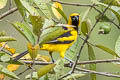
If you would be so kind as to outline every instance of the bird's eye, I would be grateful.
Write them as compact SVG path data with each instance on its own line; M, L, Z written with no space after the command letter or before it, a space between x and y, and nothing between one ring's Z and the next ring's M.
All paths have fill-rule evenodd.
M74 20L78 20L79 18L79 16L71 16L71 19Z
M79 19L79 16L76 16L77 19Z

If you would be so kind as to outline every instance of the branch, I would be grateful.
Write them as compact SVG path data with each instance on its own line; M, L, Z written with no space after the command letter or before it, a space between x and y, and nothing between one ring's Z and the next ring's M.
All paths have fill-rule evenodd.
M95 47L96 47L96 46L88 41L86 41L87 43ZM85 39L79 36L79 38L83 40L84 42Z
M120 59L106 59L102 60L97 60L85 61L78 62L77 65L88 64L92 64L103 63L107 63L116 62L120 62ZM69 65L69 63L66 63L65 66Z
M115 25L119 30L120 28L120 26L115 23L114 21L109 18L108 18L111 23ZM99 10L94 6L93 5L94 10L95 10L101 14L103 13Z
M111 77L120 78L120 75L117 75L105 72L99 72L91 70L81 68L75 67L75 71L76 70L89 73L92 74L103 75L104 76ZM58 80L60 80L72 74L70 72L60 77ZM67 67L71 68L72 67L68 65L65 67ZM120 60L119 59L119 61L120 61Z
M120 62L120 59L106 59L104 60L98 60L84 61L78 62L77 65L86 64L90 64L103 63L117 62ZM95 74L101 75L105 76L112 77L120 78L120 76L118 75L116 75L104 72L99 72L91 70L80 68L75 68L75 70L77 70L90 73ZM45 62L35 61L34 64L37 65L45 65L52 64L52 62ZM27 64L33 64L33 61L20 60L23 62ZM71 74L69 71L69 73L62 76L57 80L60 80L64 77L66 77L70 75ZM72 63L65 63L64 66L66 67L70 67L71 68L69 65ZM20 74L21 76L22 71Z
M12 7L12 0L9 0L9 11Z
M4 50L0 50L3 52L11 56L12 56L12 54Z
M102 60L98 60L84 61L78 62L77 65L90 64L104 63L118 62L120 62L120 59L106 59ZM52 62L47 62L35 61L35 63L34 61L35 65L45 65L52 64ZM27 64L33 64L33 61L21 60L23 62ZM72 63L65 63L64 65L65 67L71 64Z
M0 49L0 51L2 51L7 43L5 43Z
M32 68L29 67L27 68L23 71L16 75L19 76L21 75L30 69Z
M37 65L45 65L52 64L52 62L47 62L35 61L34 64ZM33 61L32 61L20 60L23 62L27 64L33 64Z
M90 64L103 63L117 62L120 62L120 59L106 59L104 60L98 60L84 61L78 62L77 65L86 64ZM89 73L101 75L105 76L112 77L120 78L120 76L118 75L116 75L104 72L99 72L91 70L81 68L77 68L76 66L75 70L81 71ZM45 62L35 61L34 64L37 65L45 65L52 64L52 62ZM33 64L33 61L20 60L27 64ZM69 64L71 63L65 63L64 66L66 67L70 67ZM70 75L72 73L68 72L70 73L64 75L64 77L66 77ZM63 78L63 76L59 78L59 80Z
M62 4L67 5L79 6L92 7L97 5L90 4L86 4L74 3L64 2L56 0L51 0L54 2L58 2Z
M110 77L120 78L120 75L116 75L105 72L99 72L91 70L80 68L76 68L78 67L74 68L79 71L81 71L89 73L101 75L105 76Z
M27 68L23 71L17 74L17 76L20 76L21 75L30 69L32 68L29 67ZM12 80L14 79L9 79Z
M13 8L4 13L0 15L0 19L2 19L7 16L13 13L18 10L16 6L15 8Z
M119 24L118 26L115 22L112 21L114 20L109 19L109 21L115 25L119 30L120 28Z

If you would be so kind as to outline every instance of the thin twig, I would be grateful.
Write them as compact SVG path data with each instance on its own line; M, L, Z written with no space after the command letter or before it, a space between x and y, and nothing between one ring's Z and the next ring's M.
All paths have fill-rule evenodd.
M31 69L29 66L28 68L16 75L18 76L22 75L24 73L30 69Z
M33 69L31 69L30 80L32 80L33 73Z
M76 67L75 69L79 71L81 71L86 72L92 74L90 73L95 74L96 74L105 76L110 77L120 78L120 75L117 75L105 72L99 72L91 70L80 68Z
M41 32L47 29L55 27L53 26L55 25L51 25L45 28L40 30Z
M37 37L37 44L39 44L40 36L39 34Z
M15 8L13 8L4 13L0 15L0 19L2 19L7 16L13 13L18 10L16 6Z
M96 47L96 46L88 41L87 42L87 43L95 47ZM79 36L82 40L86 40L85 39Z
M69 72L68 73L64 75L57 79L60 80L72 74Z
M115 25L119 30L120 28L119 24L118 26L115 22L112 21L114 20L109 19L109 21Z
M32 80L33 72L34 72L34 68L33 68L35 65L35 59L36 58L32 59L32 63L34 64L31 64L31 73L30 80Z
M4 52L9 55L12 56L12 54L4 50L2 50L0 51Z
M5 43L0 49L1 52L7 43Z
M115 25L119 30L120 28L120 26L118 25L112 20L108 18L111 23ZM101 14L103 13L99 10L94 6L93 5L94 10L95 10Z
M20 76L21 75L30 69L32 68L29 67L27 68L23 71L17 74L17 76ZM14 79L9 79L12 80Z
M28 52L28 50L25 51L16 56L13 61L17 61L18 60L22 57L26 55Z
M9 11L12 7L12 0L9 0Z
M90 64L105 63L118 62L120 62L120 59L106 59L102 60L97 60L85 61L78 62L77 65ZM69 63L68 63L64 65L69 65Z
M120 75L117 75L105 72L99 72L91 70L81 68L75 67L75 70L85 72L87 73L100 75L110 77L120 78ZM72 74L70 73L66 74L65 75L60 77L58 80L64 79L63 78L64 76L64 78L70 75ZM66 66L70 68L72 67L68 66Z
M35 61L34 64L37 65L45 65L52 64L52 62L47 62ZM27 64L33 64L33 61L21 60L23 62Z
M120 62L120 59L105 59L103 60L97 60L85 61L81 61L77 63L77 65L90 64L104 63L118 62ZM52 64L52 62L42 62L37 60L37 61L34 62L36 66L37 65L45 65ZM26 60L20 60L23 62L27 64L33 64L33 61L30 61L28 58L28 62L26 58ZM65 63L64 66L67 66L71 64L72 63Z

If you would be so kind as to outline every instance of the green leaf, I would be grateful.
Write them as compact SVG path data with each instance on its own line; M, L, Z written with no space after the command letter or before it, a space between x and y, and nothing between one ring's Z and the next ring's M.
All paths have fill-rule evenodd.
M29 1L24 0L20 0L21 3L24 7L30 14L35 16L39 16L39 11L38 13L37 9L34 8L29 2Z
M0 0L0 9L4 8L6 6L7 2L7 0Z
M0 38L0 42L12 41L16 41L16 39L10 36L1 36Z
M5 54L1 56L0 59L2 62L5 62L10 60L10 55L6 54Z
M99 1L106 4L110 4L111 1L113 6L117 6L120 7L120 0L101 0ZM113 1L113 2L112 3L112 1Z
M52 28L48 26L53 26L54 24L54 23L51 19L49 20L50 19L45 19L45 22L42 29L43 29L42 33L45 33L49 31L49 30L47 29ZM47 30L47 31L46 32L46 30Z
M38 36L40 35L41 31L39 30L43 27L44 21L45 21L43 17L39 16L34 16L30 15L30 19L32 23L33 31L34 34Z
M82 77L86 75L82 73L72 73L72 74L63 79L64 80L78 80L76 79L80 80L81 76Z
M34 45L35 44L35 40L34 36L30 30L29 31L28 26L22 23L18 22L14 22L13 24L12 22L13 27L17 30L30 42Z
M93 48L91 48L93 47L88 44L88 52L89 60L96 60L96 59ZM96 71L96 64L89 64L90 70L92 70ZM91 78L91 80L96 80L96 74L90 74Z
M114 14L118 20L118 21L120 25L120 13L119 12L114 10L114 8L109 8Z
M84 35L85 37L87 35L90 30L91 25L91 21L88 19L86 20L81 22L81 31Z
M118 57L120 56L114 51L102 45L97 45L95 46L101 49L106 52L107 52L112 55Z
M115 47L115 51L120 57L120 36L119 36L116 42Z
M6 34L6 32L4 30L0 32L0 36L5 36Z
M113 7L109 7L109 11L110 10L114 13L118 20L118 21L120 25L120 15L118 11L115 11L117 10L113 8L115 7L111 8ZM96 4L106 7L109 6L103 3L97 2Z
M37 72L33 72L32 76L32 80L38 80L38 77ZM31 74L29 74L24 78L29 79L31 78Z
M80 46L79 46L81 42L79 36L76 41L67 51L65 55L66 57L72 60L73 60L73 59L76 55L76 54L79 50Z
M64 67L64 62L62 58L59 59L55 62L56 66L54 67L54 71L57 73L61 72L61 71Z
M47 74L43 76L38 80L49 80L49 78Z
M22 16L25 22L28 23L30 22L28 18L28 12L21 3L20 0L14 0L15 4L16 4L17 8Z
M13 59L8 60L10 61L6 61L6 63L13 64L24 65L24 63L22 62L17 61L13 61ZM1 59L0 62L2 62ZM0 54L1 54L1 53L0 52Z
M27 44L28 51L30 55L30 57L34 60L37 56L39 49L40 49L39 44L37 44L34 46L30 43Z
M87 21L82 21L81 24L81 32L86 36L88 34L88 30Z
M39 43L40 45L44 43L52 40L65 33L67 31L65 30L60 26L56 26L58 25L54 26L55 27L51 28L44 30L44 31L41 35ZM50 26L49 26L47 27L52 27Z
M86 20L87 16L88 16L90 11L91 11L91 8L88 8L85 12L83 16L81 21L82 21Z
M38 78L39 78L46 74L55 67L56 64L51 64L41 67L38 71L37 69Z
M60 8L56 8L57 11L62 15L66 22L67 24L68 22L68 20L66 15Z
M111 8L117 12L119 15L120 13L120 8L116 6L111 6ZM111 11L111 14L113 19L116 18L117 18L115 14Z
M99 16L102 14L97 14L99 15L95 16L96 21L98 18L100 22L109 22L110 21L108 17L105 15L103 17Z
M0 53L0 57L6 54L7 53Z
M51 17L52 19L51 14L48 8L46 0L34 0L34 4L35 3L37 7L39 7L40 10L39 10L41 14L39 15L44 15L47 19L51 19Z
M11 78L17 79L21 79L14 74L16 73L11 72L6 68L4 66L0 65L0 73L1 73Z
M57 80L62 74L63 76L65 72L64 68L65 70L64 65L64 60L61 58L57 60L55 64L57 65L54 67L54 70L56 74L55 75Z

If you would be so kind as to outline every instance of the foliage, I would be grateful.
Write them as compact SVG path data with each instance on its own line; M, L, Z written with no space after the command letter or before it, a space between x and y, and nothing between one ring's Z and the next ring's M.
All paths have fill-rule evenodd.
M0 9L4 8L6 6L7 2L7 0L1 0L0 3Z
M98 22L102 25L102 28L100 26L100 29L105 29L107 31L106 35L109 34L112 29L113 28L109 28L109 32L108 30L109 24L113 24L119 28L117 29L120 29L119 25L120 23L120 7L119 0L115 0L111 3L111 1L113 0L91 0L91 1L94 5L84 5L72 3L64 3L63 1L63 4L74 6L85 6L89 7L84 13L80 21L80 29L78 32L81 34L78 34L78 38L74 44L67 51L65 57L71 59L70 62L60 58L61 59L56 59L56 63L51 63L50 61L50 57L45 55L42 55L40 51L39 50L42 44L52 40L65 33L72 30L66 30L63 28L69 25L67 25L68 19L66 14L63 10L63 7L61 3L48 0L14 0L18 10L24 21L25 22L16 22L18 21L13 22L9 22L27 41L28 45L26 46L27 50L30 55L27 54L18 61L14 62L16 61L13 60L16 55L18 55L15 48L11 48L7 42L15 41L17 40L17 39L11 36L6 35L5 31L1 31L0 34L0 62L4 63L8 63L7 68L4 65L0 64L0 79L4 79L7 75L10 78L16 79L20 79L19 76L14 73L14 71L18 70L21 65L25 65L23 66L28 67L32 70L31 74L29 74L25 77L26 79L41 80L57 80L66 73L68 73L72 70L75 69L73 64L77 65L78 64L74 62L78 62L77 59L79 60L80 55L79 55L84 47L84 43L87 44L88 58L91 62L91 60L95 60L97 59L95 55L96 54L95 49L94 47L98 48L107 53L118 58L119 58L120 54L120 37L117 39L115 47L115 51L101 44L100 45L91 43L89 41L91 38L91 33ZM76 71L73 73L69 73L71 74L63 79L66 80L73 80L81 78L82 76L86 76L87 74L82 73L82 71ZM94 24L93 25L94 21L90 20L91 19L87 16L91 13L92 9L95 9L96 13L99 12L99 14L95 15L95 19L96 23ZM0 9L4 9L5 5L6 7L7 0L1 0L0 3ZM93 72L97 71L96 68L96 64L89 64L89 69L95 71ZM104 9L108 9L109 12L110 10L112 16L108 16L107 13L104 13ZM91 80L96 80L96 74L90 74L91 78ZM35 65L39 65L37 64L41 65L42 64L39 69L35 69ZM113 18L119 22L117 23L116 21L116 23L112 20ZM52 17L53 13L57 20ZM81 46L81 40L83 40L83 44ZM110 2L112 7L109 7L109 6ZM17 43L13 42L13 45ZM61 23L65 23L66 24L61 24ZM24 74L24 72L21 73ZM61 20L63 19L64 21ZM107 22L107 27L106 25ZM69 65L66 64L68 63Z

